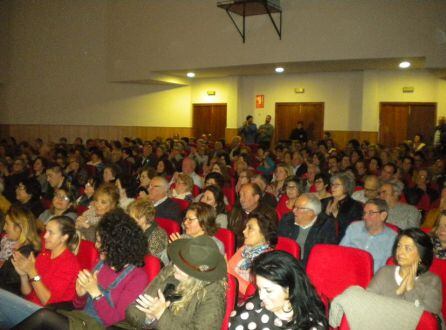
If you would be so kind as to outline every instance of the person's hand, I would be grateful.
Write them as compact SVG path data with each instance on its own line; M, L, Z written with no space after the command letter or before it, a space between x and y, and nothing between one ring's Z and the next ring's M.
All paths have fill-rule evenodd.
M172 233L169 237L169 242L171 243L179 239L181 239L181 235L178 233Z
M136 307L141 311L145 313L149 318L154 318L159 320L164 312L170 305L170 301L165 301L165 298L161 290L158 290L158 297L152 297L146 294L142 294L138 297L136 301L137 303Z
M17 273L22 276L26 274L30 277L37 275L37 272L35 266L35 258L33 253L31 251L31 254L27 257L23 256L20 252L16 251L13 254L13 258L12 260L13 264L16 269Z
M409 270L405 276L404 276L400 286L398 287L397 292L396 290L397 295L401 295L405 293L406 292L411 291L414 287L415 280L418 267L418 263L414 263L416 264L411 265Z
M90 296L95 297L103 293L99 290L97 276L98 271L97 271L92 274L87 270L85 269L81 271L80 271L78 275L78 280L79 284L84 290L90 294Z
M79 216L76 220L76 221L75 225L76 229L89 228L90 226L86 217L84 216Z
M85 295L87 292L81 283L81 282L78 277L76 281L76 291L77 295L81 297Z

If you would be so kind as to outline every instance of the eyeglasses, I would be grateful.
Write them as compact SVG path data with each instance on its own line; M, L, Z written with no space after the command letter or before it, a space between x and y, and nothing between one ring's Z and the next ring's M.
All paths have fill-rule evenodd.
M295 189L298 187L295 185L288 185L287 184L286 189Z
M384 211L369 211L367 212L363 212L363 217L367 216L371 216L375 214L378 214Z
M294 206L294 208L292 209L299 211L309 211L313 209L311 209L306 207L302 207Z
M184 217L183 220L183 222L191 222L195 220L197 220L199 219L195 217L195 218Z
M68 196L63 195L59 194L57 194L53 197L60 199L61 200L68 201L70 200Z

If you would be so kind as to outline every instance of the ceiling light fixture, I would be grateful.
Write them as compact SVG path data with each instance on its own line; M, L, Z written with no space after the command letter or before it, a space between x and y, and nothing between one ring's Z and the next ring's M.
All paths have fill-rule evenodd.
M411 63L407 61L401 61L403 62L399 63L399 67L403 69L409 68L411 65Z
M195 77L195 73L193 72L188 72L186 75L188 76L186 77L193 78Z
M283 73L284 72L284 68L282 67L276 67L275 70L276 73Z

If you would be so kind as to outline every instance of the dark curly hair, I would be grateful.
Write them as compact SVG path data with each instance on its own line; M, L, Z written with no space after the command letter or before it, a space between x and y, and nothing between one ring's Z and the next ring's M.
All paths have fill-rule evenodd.
M130 216L120 209L116 209L105 214L100 221L98 225L97 231L100 241L99 251L106 256L104 263L112 267L118 272L121 271L125 265L130 264L139 267L144 266L144 258L148 251L147 239L145 237L142 230Z

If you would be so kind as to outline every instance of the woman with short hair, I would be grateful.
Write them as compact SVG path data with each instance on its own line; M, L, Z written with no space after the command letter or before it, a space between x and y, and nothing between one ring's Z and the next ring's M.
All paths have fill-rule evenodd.
M142 198L133 202L129 205L127 209L130 216L135 220L138 225L143 231L145 236L148 243L148 252L153 255L159 258L161 257L161 253L167 248L168 241L168 237L165 231L160 227L158 225L155 220L155 215L156 211L154 206L152 202L146 198Z

